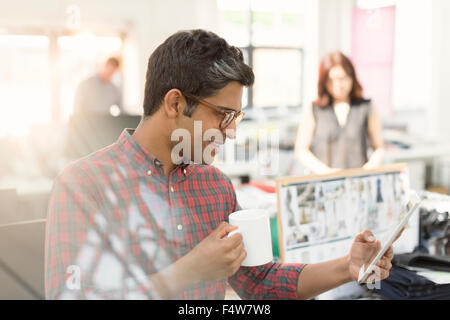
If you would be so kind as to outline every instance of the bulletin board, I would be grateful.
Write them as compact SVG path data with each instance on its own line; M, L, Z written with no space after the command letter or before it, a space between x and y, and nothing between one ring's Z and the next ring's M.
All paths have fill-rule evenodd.
M367 229L373 232L377 238L382 236L399 215L409 188L409 180L406 164L397 164L372 170L355 169L342 171L327 175L316 175L276 179L276 188L278 203L278 237L281 262L288 263L316 263L330 260L347 254L357 233ZM410 219L411 228L405 230L401 238L406 242L404 251L410 250L409 246L418 242L418 217Z

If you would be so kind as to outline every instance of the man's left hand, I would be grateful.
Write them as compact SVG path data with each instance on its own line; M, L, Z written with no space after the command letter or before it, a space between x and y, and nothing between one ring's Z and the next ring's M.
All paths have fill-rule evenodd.
M360 270L363 263L367 267L375 257L377 253L381 250L381 245L380 241L375 239L374 235L369 230L365 230L357 235L355 238L347 258L349 270L351 280L356 281L358 280ZM378 261L376 265L379 269L380 280L383 280L389 277L389 272L392 267L392 261L394 254L392 244L379 261ZM404 229L403 229L396 238L396 241L400 236Z

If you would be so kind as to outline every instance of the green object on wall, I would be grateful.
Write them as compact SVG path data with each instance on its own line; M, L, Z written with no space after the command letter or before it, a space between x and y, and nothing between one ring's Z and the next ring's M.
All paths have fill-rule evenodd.
M279 253L278 238L278 230L277 217L271 217L270 220L271 234L272 238L272 242L273 256L278 258L280 257Z

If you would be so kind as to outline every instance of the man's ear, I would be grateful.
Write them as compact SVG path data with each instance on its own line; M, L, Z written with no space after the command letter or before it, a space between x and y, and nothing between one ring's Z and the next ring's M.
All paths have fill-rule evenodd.
M165 94L163 105L164 111L169 118L175 118L183 111L184 107L184 98L180 90L176 89L172 89Z

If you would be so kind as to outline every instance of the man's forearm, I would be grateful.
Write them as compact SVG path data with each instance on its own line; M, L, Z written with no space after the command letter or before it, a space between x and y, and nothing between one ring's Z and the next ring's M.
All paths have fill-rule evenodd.
M159 272L151 275L149 279L152 287L152 292L151 292L155 299L162 299L164 300L171 299L183 291L188 287L196 284L201 281L198 275L195 271L195 266L189 265L190 261L185 256Z
M311 299L322 293L346 283L352 281L350 274L348 257L346 256L341 258L334 260L316 264L312 264L305 266L299 276L297 288L297 294L299 299Z

